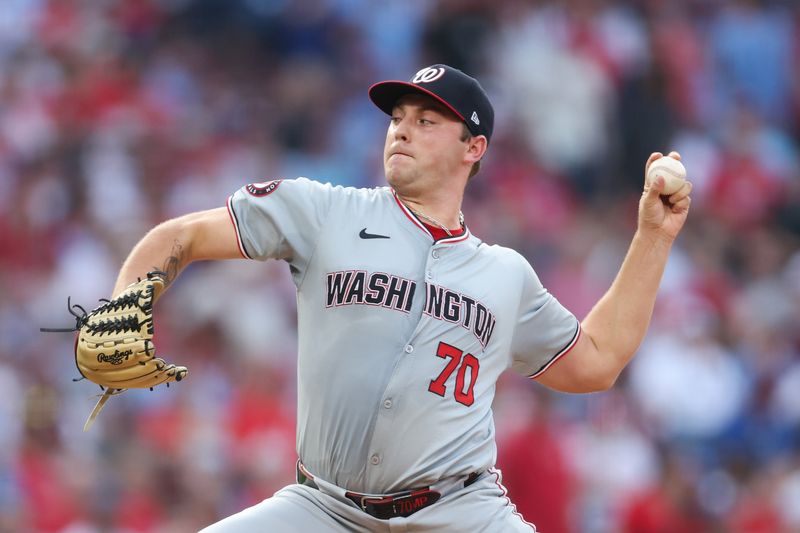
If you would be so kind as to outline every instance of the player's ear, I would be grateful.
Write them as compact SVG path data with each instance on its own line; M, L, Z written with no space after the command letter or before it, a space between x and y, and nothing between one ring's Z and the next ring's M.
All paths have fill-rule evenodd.
M465 161L469 163L474 163L480 160L485 153L488 147L488 141L485 135L473 136L467 140L467 148L465 154Z

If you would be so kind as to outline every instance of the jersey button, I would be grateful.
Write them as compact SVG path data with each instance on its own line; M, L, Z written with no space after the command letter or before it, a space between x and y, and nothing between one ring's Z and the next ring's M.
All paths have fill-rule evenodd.
M435 248L432 252L432 256L434 259L438 259L439 257L439 251L436 249Z
M390 398L386 399L385 399L383 403L384 408L389 409L391 409L393 405L392 399Z
M377 454L373 454L370 458L370 463L375 466L379 465L381 461L380 455Z
M409 344L405 346L404 351L409 354L413 352L414 349L412 345L410 344Z
M426 279L431 280L433 277L433 273L431 271L427 271L426 274Z

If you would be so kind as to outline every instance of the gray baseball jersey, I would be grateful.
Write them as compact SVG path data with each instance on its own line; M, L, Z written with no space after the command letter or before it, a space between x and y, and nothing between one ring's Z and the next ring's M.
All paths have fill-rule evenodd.
M495 433L491 407L498 377L508 367L534 378L574 345L580 333L579 321L545 290L528 262L514 250L484 243L469 232L437 241L388 187L369 189L344 188L300 178L247 185L229 197L228 205L243 257L255 259L282 259L288 263L298 291L298 455L309 472L340 487L359 492L381 494L433 483L440 479L490 469L496 461Z

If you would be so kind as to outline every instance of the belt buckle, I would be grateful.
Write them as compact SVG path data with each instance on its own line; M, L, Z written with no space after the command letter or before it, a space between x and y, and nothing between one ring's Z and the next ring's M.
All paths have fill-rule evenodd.
M397 497L394 495L378 496L380 497L364 495L359 497L360 502L360 506L363 512L367 512L367 502L377 505L385 504L393 502Z
M386 519L399 516L409 516L420 509L436 502L442 495L438 492L434 491L428 487L416 490L405 491L383 496L373 496L351 493L351 500L359 506L363 512L380 519ZM418 498L424 498L421 502Z
M367 511L367 507L365 501L368 499L375 499L368 496L362 495L359 499L359 504L361 508L362 511L366 513Z

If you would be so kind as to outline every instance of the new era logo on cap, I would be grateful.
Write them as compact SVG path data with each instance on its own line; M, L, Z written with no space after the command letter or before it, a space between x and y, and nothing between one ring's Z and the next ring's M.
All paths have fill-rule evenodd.
M381 110L390 115L398 99L407 93L420 93L433 97L451 110L462 120L473 135L484 135L490 141L493 128L494 111L486 93L476 79L455 68L442 64L437 64L420 69L409 82L393 80L376 83L369 90L370 98Z

